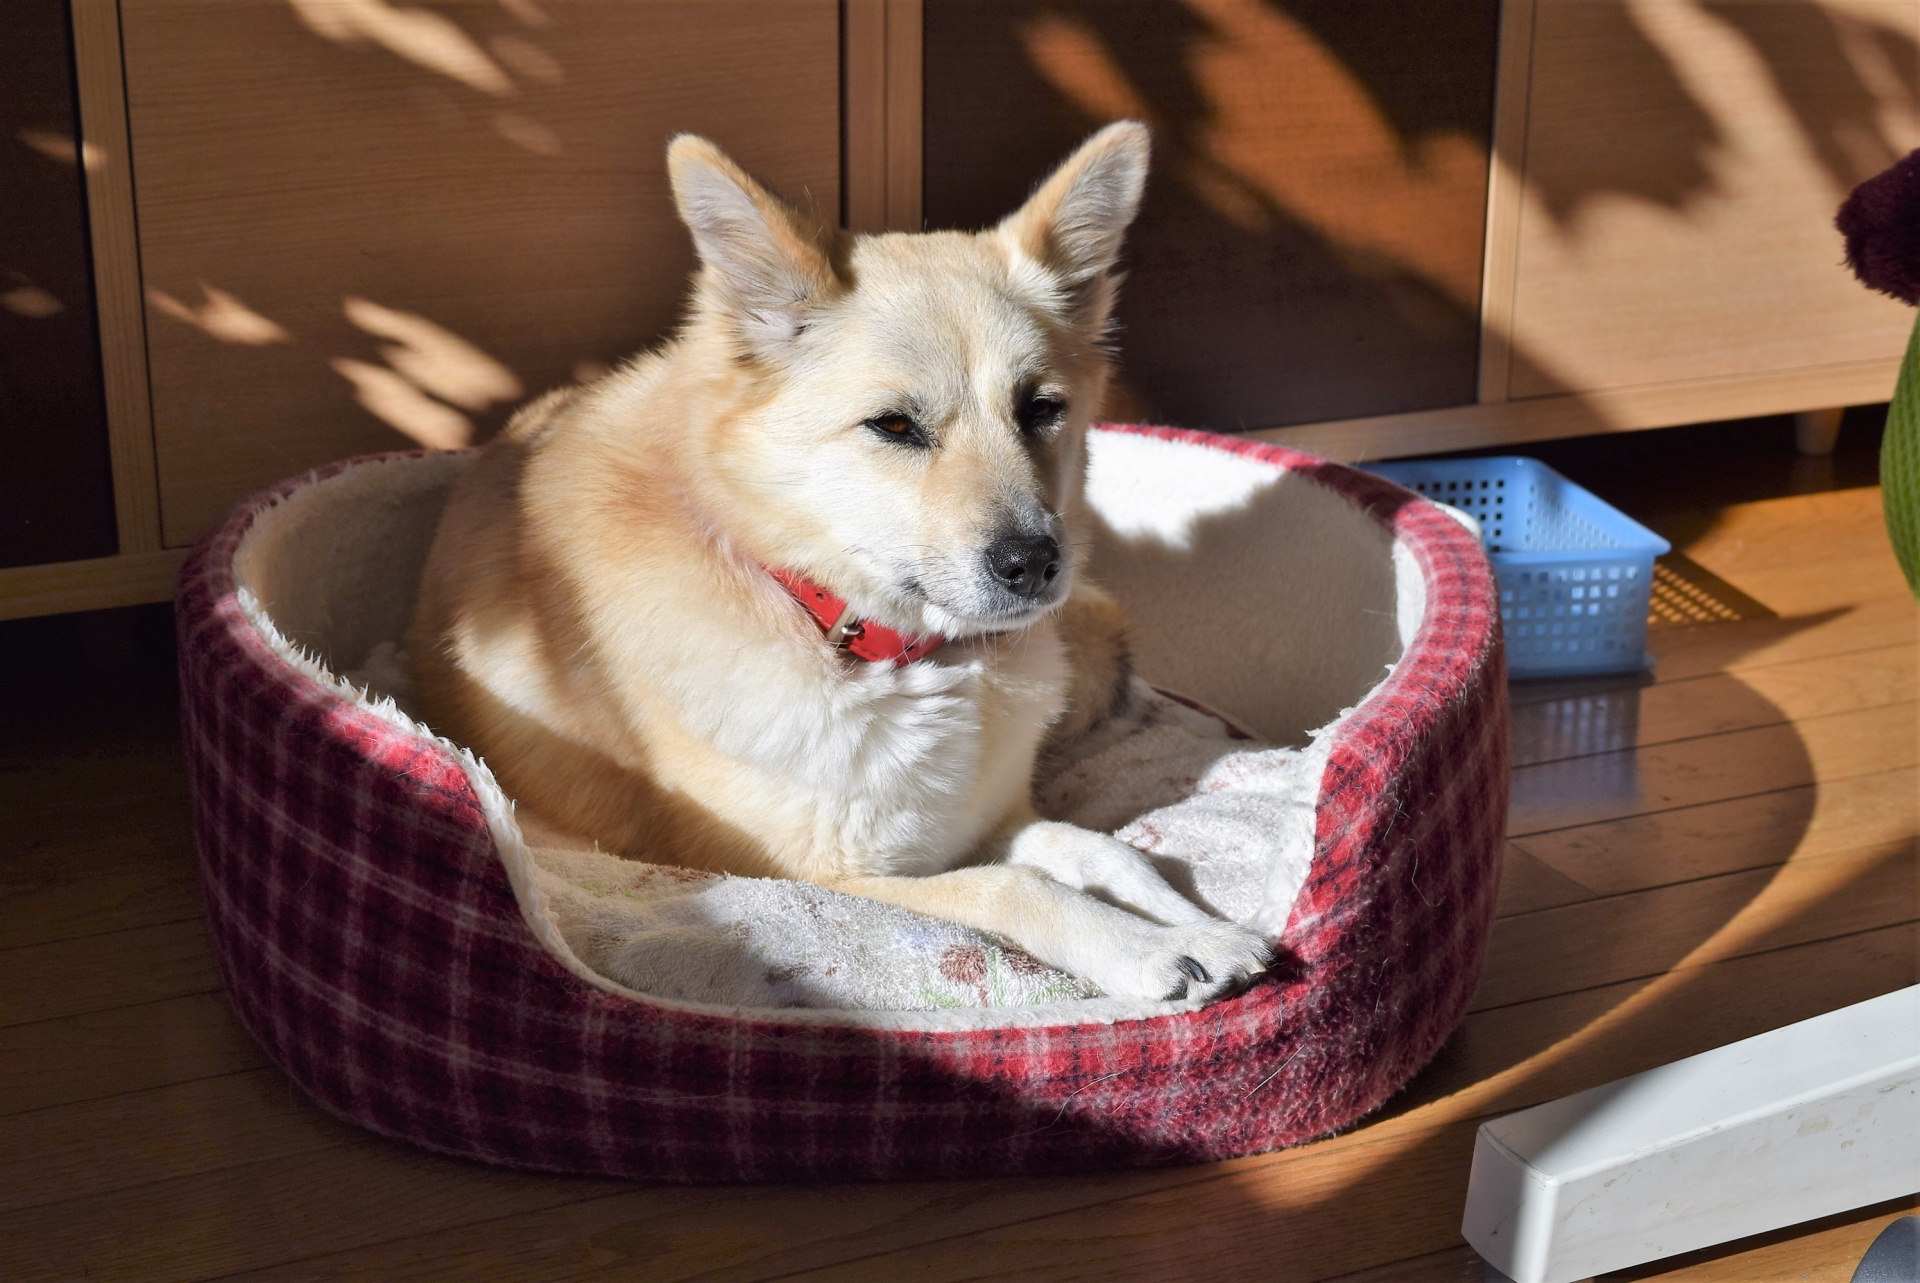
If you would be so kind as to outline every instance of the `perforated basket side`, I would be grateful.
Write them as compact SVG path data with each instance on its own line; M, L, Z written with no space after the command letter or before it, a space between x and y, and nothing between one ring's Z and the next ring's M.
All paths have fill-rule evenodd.
M1630 671L1644 667L1654 558L1670 550L1668 542L1536 459L1509 456L1463 460L1407 461L1370 465L1375 472L1428 498L1465 511L1478 520L1500 587L1510 675L1516 678Z
M1533 461L1517 458L1436 461L1399 461L1369 465L1369 470L1430 499L1470 514L1481 526L1483 543L1490 553L1505 550L1523 538L1533 507L1537 479L1523 465Z
M1631 671L1644 667L1653 560L1651 553L1580 556L1568 554L1507 559L1497 554L1492 557L1500 588L1510 671L1516 677Z

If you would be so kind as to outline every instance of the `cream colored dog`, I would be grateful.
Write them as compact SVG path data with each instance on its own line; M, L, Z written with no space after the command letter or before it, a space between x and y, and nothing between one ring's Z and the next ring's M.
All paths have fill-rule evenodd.
M677 339L589 386L554 392L525 407L465 473L451 498L427 566L410 645L417 689L433 726L481 752L511 795L549 820L635 858L744 875L803 879L990 931L1113 994L1152 1000L1220 996L1265 968L1271 952L1260 935L1210 916L1170 888L1140 853L1109 837L1035 817L1029 783L1045 741L1075 736L1108 713L1127 678L1117 611L1076 572L1086 423L1103 390L1115 260L1144 188L1147 131L1127 122L1095 134L1014 214L986 233L854 236L819 227L764 190L707 141L683 135L668 150L674 194L701 260L689 318Z

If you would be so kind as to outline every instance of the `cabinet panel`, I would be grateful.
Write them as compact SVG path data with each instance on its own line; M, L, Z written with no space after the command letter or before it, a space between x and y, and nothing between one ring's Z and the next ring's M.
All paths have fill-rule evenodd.
M74 75L66 0L9 0L0 48L0 277L0 567L110 556L117 548L94 306L88 264L86 211L76 117Z
M676 320L693 257L666 188L663 145L677 131L706 133L777 189L837 220L840 187L837 0L455 0L428 8L359 0L122 0L165 537L170 546L191 540L239 496L304 467L355 452L482 440L523 396L571 379L582 362L611 363L658 339Z
M930 226L981 226L1015 207L1032 183L1098 123L1128 115L1149 122L1156 148L1147 201L1132 238L1120 313L1123 374L1143 413L1220 429L1271 426L1465 404L1475 400L1479 302L1498 5L1490 0L927 0L924 18L924 213Z
M1898 357L1912 321L1911 310L1863 290L1844 269L1833 213L1848 190L1919 143L1915 39L1920 36L1920 6L1908 0L1716 0L1537 0L1514 304L1511 396L1523 397L1755 375Z

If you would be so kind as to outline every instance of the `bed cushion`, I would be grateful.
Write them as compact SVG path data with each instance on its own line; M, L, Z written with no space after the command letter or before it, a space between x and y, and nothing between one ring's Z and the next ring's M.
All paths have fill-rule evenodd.
M1092 572L1127 605L1143 676L1248 728L1262 743L1213 757L1164 824L1099 791L1099 771L1075 786L1128 841L1176 859L1179 826L1199 815L1259 853L1239 913L1279 937L1283 965L1244 994L1206 1006L1123 1002L1084 992L1032 992L1018 1005L747 1005L632 991L587 969L557 928L551 897L566 892L482 762L343 678L401 635L441 500L465 455L400 455L336 464L245 502L189 559L178 595L184 722L212 937L235 1009L269 1054L324 1107L374 1130L445 1152L522 1167L690 1181L947 1176L1200 1160L1268 1150L1338 1130L1375 1108L1429 1060L1459 1018L1477 977L1493 905L1506 804L1505 684L1492 579L1476 541L1437 507L1357 471L1268 446L1166 429L1107 428L1092 436L1089 498L1099 522ZM1312 805L1286 807L1265 753L1285 756ZM358 521L318 519L350 495Z

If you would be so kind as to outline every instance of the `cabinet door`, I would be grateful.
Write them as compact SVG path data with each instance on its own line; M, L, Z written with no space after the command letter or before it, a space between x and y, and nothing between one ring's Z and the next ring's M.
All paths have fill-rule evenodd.
M87 242L86 212L76 124L74 71L65 0L9 0L0 47L0 248L0 567L103 557L116 551L115 523Z
M1153 127L1155 152L1147 199L1130 241L1120 311L1121 371L1138 404L1115 409L1231 431L1467 404L1474 400L1497 17L1493 0L925 0L924 21L923 211L930 226L980 226L1010 211L1039 177L1095 126L1118 117L1142 118Z
M665 182L663 144L681 130L709 135L777 189L837 220L840 182L837 0L451 0L428 7L375 0L122 0L128 97L149 331L155 433L166 542L189 542L241 495L321 461L359 452L484 440L517 401L654 343L677 319L693 258Z
M1848 190L1918 144L1915 38L1920 37L1920 6L1908 0L1537 0L1524 151L1516 159L1524 178L1512 312L1513 362L1505 392L1517 398L1794 371L1897 358L1912 320L1910 309L1862 289L1845 270L1832 215Z

